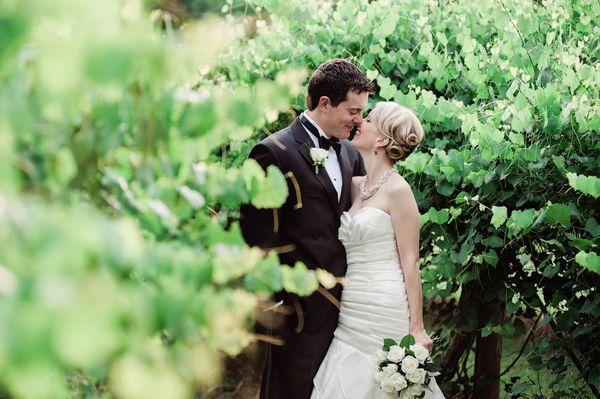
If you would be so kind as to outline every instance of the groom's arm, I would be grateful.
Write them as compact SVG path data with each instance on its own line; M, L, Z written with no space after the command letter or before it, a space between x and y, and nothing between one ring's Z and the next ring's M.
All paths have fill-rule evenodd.
M281 213L279 209L259 209L249 204L245 204L240 209L240 226L242 234L248 245L253 246L257 246L263 249L275 248L279 246L279 240L278 227L280 224L279 218ZM258 143L250 152L249 157L257 161L264 171L271 165L279 166L276 155L273 150L264 144Z

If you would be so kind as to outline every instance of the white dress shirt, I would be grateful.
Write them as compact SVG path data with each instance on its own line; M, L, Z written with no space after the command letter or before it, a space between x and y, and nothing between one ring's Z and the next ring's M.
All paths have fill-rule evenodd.
M343 184L341 170L337 156L337 155L333 147L330 147L324 163L325 169L337 193L338 201L340 200L342 185ZM308 115L305 111L304 116L316 127L320 135L326 138L330 138ZM320 148L318 138L314 134L304 127L307 132L314 143L315 147Z

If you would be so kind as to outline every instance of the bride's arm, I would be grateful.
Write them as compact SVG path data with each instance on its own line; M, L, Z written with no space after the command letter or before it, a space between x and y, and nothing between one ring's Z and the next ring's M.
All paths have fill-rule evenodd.
M404 276L409 308L409 331L415 338L417 342L425 346L428 350L432 350L432 339L425 333L423 320L422 289L418 262L419 258L419 211L411 189L407 182L402 178L396 180L390 188L390 212L394 229L396 235L397 247Z

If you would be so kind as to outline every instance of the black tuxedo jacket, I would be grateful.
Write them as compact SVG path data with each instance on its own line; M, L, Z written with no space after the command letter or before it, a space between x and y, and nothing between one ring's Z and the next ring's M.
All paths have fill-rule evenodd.
M314 144L298 118L290 126L264 139L253 148L250 154L265 170L270 164L278 167L287 178L289 193L287 200L279 209L257 209L250 205L242 206L240 224L246 242L252 246L258 246L264 249L285 247L291 245L292 250L279 254L280 262L292 266L299 260L312 269L322 268L339 277L345 275L347 266L344 247L337 237L341 214L351 206L351 181L353 176L365 175L363 159L347 140L343 140L338 158L343 181L340 199L323 165L317 175L309 151ZM286 342L283 347L272 347L266 364L261 391L261 398L309 398L312 387L312 380L327 350L337 323L338 309L318 292L306 297L298 298L303 311L304 327L299 333L294 331L298 319L297 314L289 318L286 331L281 332ZM291 306L292 295L280 292L275 299L283 299L285 304ZM338 300L341 296L341 286L329 290Z

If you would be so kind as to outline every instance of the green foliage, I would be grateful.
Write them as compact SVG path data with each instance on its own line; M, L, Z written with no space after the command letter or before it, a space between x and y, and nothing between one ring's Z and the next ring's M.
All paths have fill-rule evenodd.
M252 187L257 189L257 192L253 195L252 204L258 208L276 208L282 205L287 197L288 193L288 188L282 173L279 169L272 165L267 168L267 174L265 178L259 181L259 180L255 178Z
M598 198L600 195L600 178L593 176L588 176L578 175L574 173L567 173L567 177L569 182L569 185L575 189L585 194Z
M414 336L410 335L412 334L407 334L407 335L403 337L399 344L399 346L404 348L408 348L411 346L409 345L414 345L416 341L415 340Z
M555 321L560 333L565 335L588 371L599 360L597 351L591 351L590 343L599 338L598 317L582 310L599 301L597 267L598 239L598 171L600 167L598 54L600 6L590 0L526 2L517 1L481 2L475 8L471 2L372 1L310 2L285 3L247 0L251 6L264 7L269 14L268 22L260 25L256 36L244 39L224 53L212 76L249 84L273 76L291 64L313 68L329 58L344 57L357 63L379 87L370 104L388 99L414 109L427 132L419 150L397 166L412 187L421 211L421 264L426 298L457 296L469 281L478 280L487 301L501 301L510 317L505 326L494 320L483 333L500 332L508 338L525 333L517 316L528 318L543 314ZM561 344L547 339L538 348L540 355L557 356L565 362L565 352L553 353ZM446 331L477 329L477 319L451 321ZM559 381L567 367L551 361L547 366ZM299 97L294 104L300 109L304 106Z
M317 2L248 0L243 5L255 15L245 21L237 8L225 18L253 25L248 35L214 17L181 28L156 32L137 1L78 2L69 0L1 2L0 7L0 293L0 389L17 398L68 396L67 377L76 373L120 398L191 398L193 388L216 383L222 352L234 356L251 341L254 305L282 287L303 296L316 289L320 276L302 265L281 268L276 257L245 246L236 221L242 203L268 208L280 205L288 194L284 176L272 167L266 173L246 156L264 128L272 131L290 122L289 109L302 109L306 72L327 59L343 56L357 63L380 88L370 103L389 98L415 110L427 133L419 150L397 166L412 187L422 212L421 252L425 298L456 296L472 281L482 285L486 300L500 300L509 316L502 326L497 319L480 328L482 335L496 332L510 338L525 332L517 316L531 318L541 314L565 340L540 338L530 366L549 369L557 383L567 372L565 348L571 348L581 359L589 381L598 382L598 303L598 172L600 164L597 55L600 9L592 0L525 2L443 2L403 0ZM477 319L448 321L444 334L478 329ZM515 395L528 387L514 386Z
M581 251L577 253L575 258L577 262L582 266L600 275L600 257L595 252L591 252L587 253L585 251Z
M492 208L493 215L491 221L492 225L496 228L498 229L505 222L507 218L507 208L503 206L498 207L498 206L493 205Z
M398 344L397 343L395 340L394 340L390 338L385 338L384 341L382 350L389 352L390 347Z
M308 270L304 264L298 262L294 267L283 266L281 267L283 274L283 286L286 291L297 293L302 296L306 296L315 291L318 287L318 280L315 273Z

